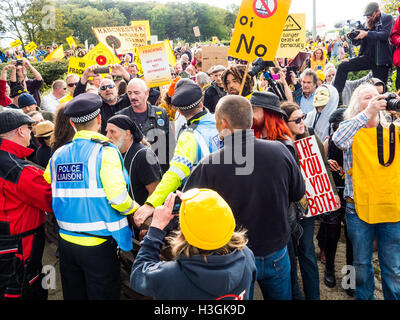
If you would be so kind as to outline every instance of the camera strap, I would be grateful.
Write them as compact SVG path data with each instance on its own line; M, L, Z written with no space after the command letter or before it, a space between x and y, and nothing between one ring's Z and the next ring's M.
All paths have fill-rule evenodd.
M384 159L383 144L383 128L381 124L379 123L377 127L377 143L378 155L379 163L383 166L387 167L391 165L394 159L395 151L395 126L392 122L389 127L389 142L390 152L388 161L385 163Z

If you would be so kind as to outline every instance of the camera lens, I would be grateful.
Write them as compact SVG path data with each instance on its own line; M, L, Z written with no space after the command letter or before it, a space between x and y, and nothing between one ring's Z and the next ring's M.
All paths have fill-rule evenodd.
M388 99L387 100L387 105L386 109L392 111L400 111L400 99L392 98Z

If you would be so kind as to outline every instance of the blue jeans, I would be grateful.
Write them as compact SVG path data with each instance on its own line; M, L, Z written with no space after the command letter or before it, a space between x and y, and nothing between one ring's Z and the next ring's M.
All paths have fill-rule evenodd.
M376 238L378 249L378 257L381 270L383 294L385 300L400 300L400 222L394 223L387 223L369 224L361 220L356 213L354 204L346 203L346 213L347 229L349 237L353 245L353 253L354 257L353 264L356 274L356 286L355 299L364 300L374 300L374 291L375 287L373 266L372 262L373 244L374 236Z
M255 257L255 262L257 270L257 281L263 294L264 300L291 300L292 298L290 272L290 264L287 247L262 257L258 256ZM250 299L253 299L254 289L254 284L252 284L250 290Z
M301 219L300 224L303 229L303 236L299 239L298 254L300 269L303 282L304 291L306 300L320 300L319 274L317 260L315 251L314 240L313 242L314 237L315 217ZM293 299L298 300L302 300L303 298L298 285L296 257L292 247L289 252L292 264ZM290 242L289 245L293 246Z

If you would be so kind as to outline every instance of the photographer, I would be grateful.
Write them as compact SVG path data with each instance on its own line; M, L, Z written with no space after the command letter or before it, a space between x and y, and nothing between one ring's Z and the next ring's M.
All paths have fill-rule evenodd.
M381 13L377 2L370 2L363 13L367 18L365 26L361 26L359 30L354 30L348 34L348 38L352 41L352 44L357 45L360 41L360 51L359 56L351 59L343 59L338 68L333 84L339 92L339 104L342 104L342 93L344 88L348 73L352 71L372 70L373 77L379 78L386 84L388 76L392 63L392 56L389 41L389 39L393 24L393 16Z
M389 130L381 125L380 111L389 110L400 110L400 101L395 98L389 98L385 95L380 95L373 84L362 84L354 92L349 105L344 114L344 120L331 138L338 148L344 151L344 163L343 167L346 174L345 179L344 199L346 199L346 212L347 232L353 246L353 264L355 268L356 282L355 298L369 300L374 298L374 272L372 262L373 241L375 236L377 241L379 262L381 269L383 294L385 299L400 299L400 276L398 271L400 267L400 210L398 204L398 195L400 177L398 169L400 158L394 155L396 148L392 149L398 142L398 129L391 123ZM383 157L384 151L389 151L391 155ZM388 132L391 136L389 149L389 137Z
M101 133L105 135L106 131L107 120L117 112L129 106L130 102L128 96L125 94L118 98L118 92L115 84L113 80L109 78L103 78L100 83L99 94L103 100L103 103L101 107L101 118L102 122L101 127ZM99 65L95 65L87 68L84 72L81 78L77 83L74 92L74 97L75 97L82 93L86 92L88 82L89 78L99 74L99 71L107 71L100 69ZM109 65L109 75L122 76L127 82L134 77L128 73L124 67L118 64Z

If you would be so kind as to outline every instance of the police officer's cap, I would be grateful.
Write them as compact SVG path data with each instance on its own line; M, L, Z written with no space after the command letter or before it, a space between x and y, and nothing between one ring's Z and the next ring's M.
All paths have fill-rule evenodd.
M65 106L64 113L66 116L71 118L72 122L77 123L85 123L97 117L101 110L102 103L102 98L98 94L90 93L83 93L74 98Z
M177 107L181 110L187 111L196 108L200 103L202 99L202 91L200 87L191 80L187 79L182 79L177 82L175 87L175 91L172 97L171 102L172 105Z

